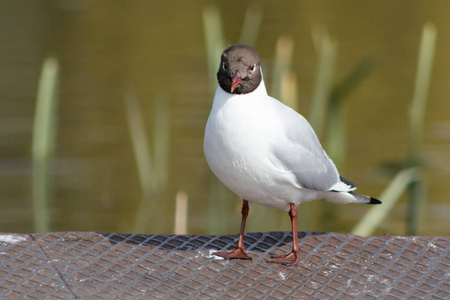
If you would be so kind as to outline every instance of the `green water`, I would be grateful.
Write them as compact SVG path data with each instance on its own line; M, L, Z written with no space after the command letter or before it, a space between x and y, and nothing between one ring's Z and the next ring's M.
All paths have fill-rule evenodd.
M170 110L169 160L167 188L153 207L159 212L150 214L158 217L145 232L173 233L175 197L180 190L188 193L188 233L211 233L207 205L211 176L202 152L203 133L212 100L208 90L207 64L202 24L202 11L209 1L54 1L24 2L2 1L0 8L0 232L31 232L33 228L31 176L31 143L37 84L43 59L49 54L59 58L61 70L55 156L51 166L52 172L50 211L51 231L108 231L131 232L142 194L128 127L123 97L125 87L133 86L142 108L150 142L154 131L152 118L157 97L167 99ZM448 87L450 42L444 35L450 24L450 4L445 1L259 1L264 16L255 47L261 54L265 77L269 82L276 42L280 35L289 35L294 41L293 69L298 79L298 111L307 116L318 59L311 35L312 28L319 24L324 25L338 45L334 82L341 80L364 58L370 57L377 63L374 71L345 100L342 107L345 121L347 153L341 174L357 183L361 193L378 196L394 175L386 166L405 161L408 153L409 108L412 98L421 30L426 21L434 22L438 31L436 53L426 113L422 149L427 166L425 172L427 204L423 208L419 234L450 235L450 203L448 199L450 171L450 91ZM250 209L247 231L289 230L289 219L286 213L253 205ZM230 44L238 41L248 2L228 1L219 4L226 38ZM368 208L360 205L335 206L337 218L331 227L312 215L312 230L331 230L348 232ZM229 192L224 203L217 202L221 224L213 233L237 233L240 220L240 202ZM389 216L377 233L405 234L406 197Z

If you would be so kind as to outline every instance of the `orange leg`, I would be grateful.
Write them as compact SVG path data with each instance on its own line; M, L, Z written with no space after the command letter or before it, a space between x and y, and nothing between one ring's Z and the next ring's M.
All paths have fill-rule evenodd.
M292 242L293 246L292 248L292 252L286 255L276 256L272 256L272 260L269 262L274 263L276 263L288 265L295 265L300 261L299 252L298 236L297 229L297 210L295 204L291 203L290 204L290 208L289 215L291 219L293 240Z
M247 200L243 200L243 204L241 212L242 214L242 219L240 233L237 248L233 250L216 252L213 253L214 255L222 257L228 260L229 259L240 259L251 260L252 258L246 254L244 245L243 241L244 237L244 232L246 220L248 215L249 209L248 201Z

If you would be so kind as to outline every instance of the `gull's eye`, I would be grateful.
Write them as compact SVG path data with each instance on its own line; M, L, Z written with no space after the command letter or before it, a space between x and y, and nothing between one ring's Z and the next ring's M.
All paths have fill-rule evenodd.
M256 64L255 64L250 67L250 71L253 73L256 69Z
M223 71L224 69L226 71L228 67L227 66L227 65L224 61L222 64Z

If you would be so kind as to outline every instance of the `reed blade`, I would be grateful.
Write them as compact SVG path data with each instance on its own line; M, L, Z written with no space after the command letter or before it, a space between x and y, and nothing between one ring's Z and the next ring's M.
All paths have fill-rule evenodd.
M317 73L311 99L309 118L311 125L320 139L324 138L324 130L326 123L326 119L330 94L331 90L335 64L335 60L337 51L337 45L329 36L325 28L321 27L315 27L313 31L313 39L315 42L317 50L319 53L319 60Z
M285 103L288 102L293 102L292 99L284 99L282 96L282 88L284 77L291 72L292 68L293 60L293 56L294 42L292 38L285 35L283 35L278 38L275 51L275 55L274 62L272 70L271 79L272 83L271 86L270 93L274 98L279 99Z
M57 96L59 73L59 65L56 58L50 57L44 61L42 68L38 87L33 130L32 151L32 160L33 164L32 177L34 228L34 232L42 233L51 231L49 205L50 197L51 165L54 147L56 130L56 118Z
M216 75L217 69L219 65L219 59L223 50L225 49L226 45L223 33L222 21L218 7L212 4L207 6L203 10L203 26L205 39L205 43L207 58L209 85L209 90L212 102L215 91L217 84Z
M322 142L325 136L325 131L327 123L327 118L329 107L329 102L335 66L335 60L337 53L337 43L332 40L324 26L315 26L312 31L312 38L319 56L317 71L310 103L309 118L309 122ZM323 215L324 217L331 216L327 211L326 203L311 203L298 212L302 215L299 219L300 226L305 230L310 230L319 224L322 218L315 218L316 221L313 220L312 215Z
M409 166L421 166L421 142L423 131L428 91L430 83L435 51L437 31L434 25L430 23L426 23L423 28L419 53L413 98L411 111L410 126ZM421 179L411 183L409 190L410 192L410 200L408 208L407 231L407 235L416 235L419 228L421 206L425 200L423 186Z
M128 124L132 145L137 166L140 184L142 191L142 198L138 208L132 231L141 233L148 232L150 228L153 231L159 231L161 224L159 217L161 213L160 208L160 203L162 195L167 185L167 181L168 173L167 169L168 153L168 137L169 133L168 124L168 110L166 102L157 98L154 113L154 154L151 150L151 147L146 132L144 119L138 99L129 89L125 94L124 99Z
M188 197L187 193L181 191L177 193L176 198L175 216L174 227L174 234L187 234L188 232Z
M244 44L248 45L253 46L255 45L257 40L263 17L263 11L260 5L252 4L247 7L246 11L239 41L240 44Z
M382 204L374 206L369 210L351 232L351 234L363 236L369 236L373 234L390 212L411 183L418 180L419 172L419 168L413 167L400 171L394 178L379 197L382 201Z

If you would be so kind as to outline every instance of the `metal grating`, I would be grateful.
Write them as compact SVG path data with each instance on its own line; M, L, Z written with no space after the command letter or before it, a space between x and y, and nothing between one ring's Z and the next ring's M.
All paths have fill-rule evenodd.
M227 299L231 298L260 299L359 299L450 299L450 237L404 237L387 235L367 238L339 233L299 233L302 260L297 266L291 267L266 263L271 254L280 254L290 251L291 234L284 232L250 233L245 235L245 243L253 261L225 261L210 254L218 249L232 249L237 242L237 236L152 235L68 232L24 235L18 234L0 234L0 298L70 299L75 298L104 299L160 298L177 299Z

